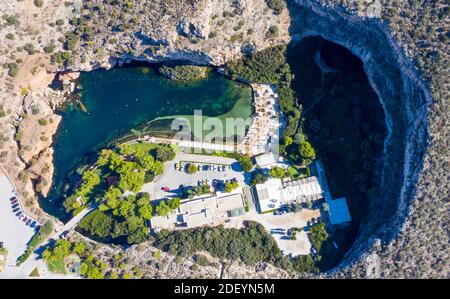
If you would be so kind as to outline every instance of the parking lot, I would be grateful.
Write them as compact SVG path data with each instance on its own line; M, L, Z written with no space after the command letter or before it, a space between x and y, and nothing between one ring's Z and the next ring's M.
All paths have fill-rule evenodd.
M293 256L310 254L311 244L306 232L302 230L296 233L296 240L291 240L287 233L288 230L292 228L298 228L303 229L311 219L320 217L320 210L309 210L303 209L302 211L295 213L288 213L281 215L275 215L272 213L258 214L255 212L244 215L239 217L233 218L231 222L225 224L225 227L233 227L238 228L242 227L243 221L248 220L255 221L263 225L269 233L273 236L279 247L285 255L291 255Z
M14 188L6 175L0 169L0 241L3 242L8 251L5 271L8 271L8 268L13 267L16 263L16 259L23 254L26 248L26 245L34 234L34 229L28 226L15 215L12 211L10 200L11 197L15 196Z
M166 162L164 165L164 173L153 181L144 185L142 191L150 193L151 199L161 199L170 196L177 196L181 190L179 188L180 185L189 186L194 186L198 184L198 181L207 180L210 184L215 180L227 180L236 179L242 186L244 179L243 172L240 171L239 163L235 159L203 155L187 154L179 152L174 160ZM225 170L200 170L193 174L189 174L183 170L177 170L174 165L180 162L188 162L196 164L201 164L228 165L231 167L225 167ZM167 187L167 191L162 190L163 187Z

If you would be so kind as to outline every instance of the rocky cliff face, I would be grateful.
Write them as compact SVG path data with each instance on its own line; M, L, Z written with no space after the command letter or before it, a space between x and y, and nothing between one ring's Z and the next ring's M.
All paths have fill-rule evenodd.
M377 197L370 199L370 215L363 222L357 240L340 265L328 274L341 276L378 277L394 273L398 270L393 264L396 259L400 260L399 256L387 252L411 251L415 250L425 254L417 241L410 241L426 237L418 235L423 231L410 229L416 225L410 221L419 217L414 214L420 213L418 201L419 178L423 179L424 171L429 165L429 159L426 155L430 140L430 124L441 120L430 118L430 111L434 103L432 97L418 71L391 35L389 28L377 20L362 18L356 14L350 14L340 7L323 5L322 1L297 1L290 6L292 21L290 30L294 40L309 36L319 35L349 49L362 60L371 85L377 94L385 112L388 135L385 142L381 192ZM428 254L432 262L423 267L416 264L416 276L431 275L428 265L435 263L444 272L434 272L432 275L447 275L445 268L448 261L445 254L436 249ZM441 203L441 209L445 207L445 197L436 196L434 200ZM404 243L394 242L400 236L404 236L407 231L409 235ZM430 236L436 240L443 238L438 235ZM448 216L446 221L441 221L448 229ZM446 246L444 241L440 246Z

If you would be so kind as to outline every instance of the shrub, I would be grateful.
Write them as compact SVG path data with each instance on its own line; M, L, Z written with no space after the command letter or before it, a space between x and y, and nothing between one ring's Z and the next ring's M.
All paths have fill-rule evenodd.
M269 27L267 33L267 37L273 39L273 38L277 38L279 33L278 28L277 26L273 25Z
M239 160L240 166L245 172L249 172L253 168L253 164L250 157L247 155L241 155Z
M24 45L23 48L29 55L33 55L35 53L35 49L33 44L29 43L28 43Z
M8 75L12 77L13 77L17 76L18 72L18 65L15 63L10 63L7 65L8 69Z
M8 33L8 35L7 33L5 37L10 40L14 40L15 37L14 36L12 33Z
M172 80L179 81L193 81L203 79L207 77L208 69L207 67L198 66L190 65L182 65L178 66L173 66L175 67L167 66L161 66L158 70L160 74Z
M40 118L38 121L38 123L42 126L44 126L48 124L48 120L44 118Z
M272 10L275 15L278 15L283 11L284 7L283 0L265 0L267 6Z
M56 47L55 44L52 43L48 45L43 48L44 52L47 53L53 53Z
M34 5L39 8L41 8L43 6L44 2L43 0L34 0Z
M188 164L187 167L187 173L192 174L196 173L198 170L198 166L194 164Z

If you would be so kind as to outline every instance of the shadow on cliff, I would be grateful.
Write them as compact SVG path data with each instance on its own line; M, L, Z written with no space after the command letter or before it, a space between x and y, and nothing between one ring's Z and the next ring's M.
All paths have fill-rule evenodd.
M296 92L304 121L304 133L313 144L324 164L333 197L346 197L352 217L350 225L333 229L333 236L339 248L325 246L321 266L323 271L340 269L357 260L372 247L374 240L379 238L384 245L395 239L406 217L416 186L416 180L408 181L408 185L404 187L404 166L413 163L415 174L421 170L424 150L414 148L415 160L405 159L405 150L411 117L405 113L411 105L421 108L426 100L422 91L410 82L405 83L409 78L403 76L397 62L396 51L390 47L389 41L373 22L349 15L338 9L324 8L311 1L304 1L298 4L294 1L287 1L292 21L290 29L292 40L288 47L287 56L294 75L293 87ZM424 145L426 138L426 126L423 121L417 124L421 128L416 133L418 139L412 141ZM407 91L418 93L413 98Z

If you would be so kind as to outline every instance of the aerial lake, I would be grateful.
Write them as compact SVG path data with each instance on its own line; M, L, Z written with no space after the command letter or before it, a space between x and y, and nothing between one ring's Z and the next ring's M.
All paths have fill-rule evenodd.
M40 203L46 211L56 216L61 216L62 212L60 203L65 177L93 152L98 150L108 142L119 136L126 135L130 130L157 118L166 119L172 115L190 116L198 109L202 110L202 115L219 118L230 117L250 118L252 113L252 92L250 86L228 79L212 71L206 79L187 83L174 82L159 75L156 69L151 67L126 67L107 70L98 70L81 74L78 82L81 89L81 105L77 103L70 104L61 114L63 118L54 142L55 153L54 158L55 172L53 184L50 195Z

